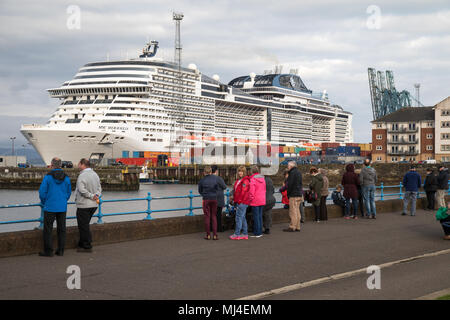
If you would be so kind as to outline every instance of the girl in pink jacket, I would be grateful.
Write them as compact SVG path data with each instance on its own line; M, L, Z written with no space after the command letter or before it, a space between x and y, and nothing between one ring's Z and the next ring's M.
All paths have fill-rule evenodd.
M259 173L259 168L256 166L252 166L251 169L250 183L249 198L250 202L250 206L252 206L253 222L253 229L254 237L262 237L262 214L263 208L266 203L266 185L265 181L264 176Z

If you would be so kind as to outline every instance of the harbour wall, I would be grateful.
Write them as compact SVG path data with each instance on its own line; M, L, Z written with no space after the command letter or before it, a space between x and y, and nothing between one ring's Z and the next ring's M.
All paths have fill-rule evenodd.
M179 179L180 183L191 184L197 184L200 179L204 176L204 166L185 166L179 170L175 167L166 167L152 168L153 172L153 177L160 179ZM377 172L378 180L378 185L382 183L385 185L397 185L403 180L403 176L410 170L410 164L399 164L381 163L372 165ZM345 171L345 165L339 164L327 164L315 166L315 167L327 169L327 174L330 184L330 189L341 183L342 177ZM224 180L227 185L232 185L236 178L237 169L238 165L219 165L219 174ZM284 179L284 171L287 166L279 166L277 173L273 175L269 175L277 186L283 185ZM310 183L311 177L308 172L313 165L297 165L302 174L303 180L303 185L306 186ZM426 173L426 168L435 168L437 171L437 165L423 164L416 164L417 170L424 180ZM360 169L364 166L356 164L355 169ZM246 169L250 169L249 165Z
M0 189L8 189L37 190L39 187L44 177L50 170L49 168L26 168L7 167L3 168L0 168ZM102 189L105 191L132 191L139 190L139 175L141 168L100 167L95 169L100 178L102 185ZM75 189L76 181L80 171L76 168L63 168L64 172L69 176L72 185L72 189Z
M194 233L199 233L204 231L204 219L203 215L198 215L194 216L188 216L147 220L119 222L99 224L92 224L91 229L93 240L93 246L103 245L127 241L132 241L162 237ZM42 250L43 246L42 230L32 230L30 231L18 231L14 232L0 233L0 257L4 257L35 254ZM383 220L382 213L395 212L401 213L402 208L402 200L376 201L377 211L377 215ZM79 234L77 227L67 227L66 238L66 249L71 249L76 248L78 240ZM273 209L273 224L289 223L289 210L285 209ZM329 219L342 217L342 209L335 205L329 205L327 209ZM305 208L306 221L312 221L314 218L314 213L311 205ZM226 230L232 230L233 220L223 219L223 225ZM427 207L425 198L418 198L417 205L418 209ZM225 241L230 232L219 233L219 237ZM54 230L53 238L54 242L54 248L56 248L56 230ZM450 197L446 196L446 200L449 201Z
M139 174L141 171L141 167L98 167L94 169L99 175L102 185L103 190L108 191L134 191L139 189ZM20 168L8 167L6 168L0 168L0 189L26 189L37 190L44 176L49 172L49 168ZM204 165L196 166L184 166L180 168L174 167L155 167L148 170L151 172L150 177L165 180L170 180L177 179L183 184L197 184L204 175ZM386 186L393 185L398 185L402 180L404 175L410 168L410 164L393 164L383 163L374 165L378 176L378 185L382 183ZM327 174L331 188L341 183L342 176L345 171L345 165L339 164L328 164L316 166L317 167L327 169ZM236 178L237 169L238 165L219 165L219 174L224 180L227 185L233 185ZM276 186L282 185L284 180L283 172L287 166L279 166L276 174L270 175ZM303 181L303 185L306 186L310 183L311 177L308 172L312 165L298 165L299 170L302 172ZM72 183L72 187L75 188L75 183L79 173L78 169L73 168L64 170L70 178ZM426 167L436 168L436 165L418 164L417 169L418 172L424 179L426 174ZM355 165L356 169L361 169L364 165ZM248 165L246 169L251 169Z

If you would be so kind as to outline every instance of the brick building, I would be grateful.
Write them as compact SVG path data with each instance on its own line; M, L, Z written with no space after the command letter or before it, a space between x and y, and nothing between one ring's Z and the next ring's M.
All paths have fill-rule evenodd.
M434 159L435 155L435 135L434 131L435 121L435 114L434 107L423 107L417 108L407 107L387 115L379 119L372 121L372 160L378 162L385 162L389 163L403 161L413 162Z
M372 160L379 162L388 162L411 161L415 162L419 161L436 159L439 162L450 162L450 96L432 107L423 107L415 108L411 107L403 108L376 120L372 121Z

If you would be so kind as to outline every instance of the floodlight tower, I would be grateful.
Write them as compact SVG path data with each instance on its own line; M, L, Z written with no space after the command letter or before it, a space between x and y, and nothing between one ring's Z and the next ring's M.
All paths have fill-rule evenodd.
M420 83L416 83L414 84L415 90L415 95L416 105L419 106L420 106Z
M180 28L181 20L183 19L184 15L181 13L175 13L174 11L173 16L173 21L174 19L176 25L175 36L175 57L174 61L180 68L181 66L181 52L182 48L181 45L180 32Z

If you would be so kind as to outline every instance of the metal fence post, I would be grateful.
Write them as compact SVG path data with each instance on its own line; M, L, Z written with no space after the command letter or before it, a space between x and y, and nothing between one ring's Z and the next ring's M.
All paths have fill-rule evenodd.
M151 194L149 191L146 200L147 198L147 217L143 220L152 220L151 213L152 212L151 207L151 201L152 199Z
M39 223L38 229L42 230L43 229L44 215L44 210L43 205L41 202L40 207L41 211L40 218L39 217L40 225Z
M225 208L226 206L225 213L228 214L229 212L230 196L230 192L228 187L226 190L226 201Z
M188 198L189 196L189 213L185 216L191 216L195 215L193 213L193 193L191 189L189 192Z
M103 224L102 217L103 217L102 210L102 205L103 199L102 201L102 196L100 196L99 199L98 215L98 219L97 224Z
M381 199L379 200L384 201L384 185L382 181L381 185L380 190L381 188Z
M399 196L400 200L403 199L402 187L402 185L403 187L402 182L400 182L400 195Z

